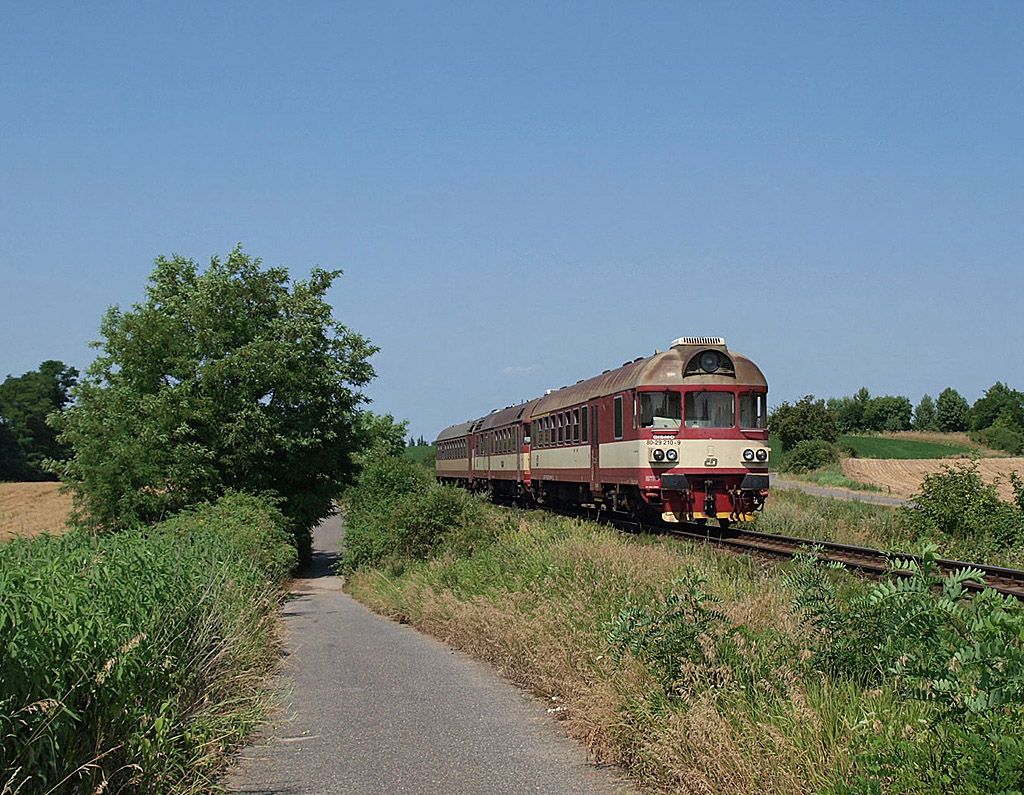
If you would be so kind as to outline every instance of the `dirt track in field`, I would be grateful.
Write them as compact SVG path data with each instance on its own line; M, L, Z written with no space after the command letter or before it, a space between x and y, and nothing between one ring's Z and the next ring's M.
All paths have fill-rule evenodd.
M896 496L909 496L918 491L921 483L926 475L941 472L944 467L961 462L948 459L861 459L851 458L842 460L842 468L845 475L856 481L875 485ZM1007 475L1015 471L1024 478L1024 458L989 458L978 460L978 469L984 480L991 482L999 477L1001 481L999 487L1001 498L1008 500L1013 498Z
M71 495L59 493L60 484L52 482L26 482L24 483L0 483L0 541L4 541L16 536L30 536L45 532L61 533L66 530L65 523L71 509Z

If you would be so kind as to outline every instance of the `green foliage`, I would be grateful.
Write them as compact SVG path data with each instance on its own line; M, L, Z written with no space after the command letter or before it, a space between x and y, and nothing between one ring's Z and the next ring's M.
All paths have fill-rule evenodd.
M970 410L969 404L955 389L947 388L940 393L936 402L936 423L940 432L960 432L968 429Z
M54 469L76 492L75 519L96 529L120 529L161 520L186 507L216 498L229 490L278 494L304 555L309 553L309 530L332 511L332 500L355 473L353 454L362 440L356 430L356 409L364 399L358 389L374 375L367 359L376 349L335 320L325 294L339 273L314 269L308 281L291 281L285 268L266 268L236 247L224 262L214 257L205 272L184 257L157 258L144 301L126 312L112 307L101 322L100 354L75 390L76 404L59 418L60 440L74 450L74 457Z
M416 445L407 447L403 454L407 458L416 462L433 470L436 458L436 447L432 444L418 444Z
M805 473L835 463L839 460L839 453L836 445L822 439L811 439L798 442L787 453L782 467L782 471L797 473Z
M282 582L294 571L298 563L294 536L287 532L288 521L278 506L280 499L273 495L258 496L231 491L216 501L187 509L161 524L157 530L162 533L175 534L183 538L199 534L225 537L237 555L246 561L253 561L272 582Z
M6 421L0 418L0 481L16 481L21 479L24 468L24 455L13 432Z
M815 400L814 395L807 395L794 404L784 402L773 410L769 419L769 430L780 439L784 451L790 450L800 441L815 439L821 439L832 443L838 439L839 431L834 411L827 406L823 400Z
M828 405L835 415L837 424L842 434L865 429L864 417L871 399L870 394L866 387L861 387L854 396L828 399Z
M28 372L18 377L8 376L0 385L0 422L5 430L0 430L0 480L48 480L53 478L44 465L46 459L64 459L70 451L57 440L56 432L46 423L49 414L63 410L70 400L70 392L78 377L78 371L58 361L49 360L42 363L38 370Z
M809 555L800 560L788 582L796 592L794 606L814 631L814 649L806 664L826 675L893 687L900 696L922 702L929 709L926 725L893 734L871 732L861 750L861 767L871 773L857 783L860 787L882 778L892 782L892 791L1010 792L1024 785L1024 610L1018 601L989 590L969 591L966 584L983 582L980 570L963 570L942 576L936 563L937 548L931 544L922 551L921 562L894 559L891 570L904 576L886 579L853 598L840 598L830 572Z
M15 540L0 546L0 683L0 784L21 792L172 792L206 783L225 749L240 742L260 718L261 678L274 665L274 621L281 593L275 580L285 575L296 556L281 513L271 502L234 493L157 527L101 536L82 533Z
M912 404L909 399L903 396L880 396L872 398L865 410L864 419L864 429L881 432L893 432L911 429Z
M364 461L371 458L400 456L406 451L405 436L408 424L407 419L398 423L391 414L378 415L370 411L364 410L357 415L356 424L357 447L362 451L360 455Z
M626 651L650 665L659 675L664 685L669 688L681 679L685 666L706 664L708 660L708 649L726 620L725 616L717 607L721 601L705 590L706 580L698 576L684 576L672 582L667 592L659 594L655 600L631 601L621 608L609 624L607 642L616 654Z
M829 399L827 406L833 412L841 434L860 431L874 431L878 432L908 430L911 426L912 405L908 398L901 396L882 396L872 397L867 389L863 387L853 396Z
M395 542L387 520L402 501L413 495L425 493L431 487L432 479L424 469L407 460L398 458L377 458L366 463L353 486L346 491L345 532L345 546L342 565L345 571L379 562L395 553Z
M924 394L914 411L913 427L915 430L928 431L934 431L938 430L935 402L930 395Z
M978 431L999 424L1005 428L1024 433L1024 393L1011 389L1001 382L997 382L977 400L971 410L970 419L971 429Z
M1024 542L1024 510L1019 506L1006 503L1000 499L995 485L986 483L982 480L975 460L945 466L941 472L925 476L920 493L914 495L909 504L900 509L907 523L922 535L934 530L939 530L956 538L974 540L981 546L1002 549Z
M970 435L971 439L990 448L1007 452L1013 455L1024 455L1024 431L1018 430L1000 423L978 431L972 431Z
M386 458L367 463L356 484L346 494L347 501L345 547L341 567L347 571L396 559L424 559L443 551L465 555L488 543L493 536L478 499L459 488L437 485L428 471L419 464L405 458Z

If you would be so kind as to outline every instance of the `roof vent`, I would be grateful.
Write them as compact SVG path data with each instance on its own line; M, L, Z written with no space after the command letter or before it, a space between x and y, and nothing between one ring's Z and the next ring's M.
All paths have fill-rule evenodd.
M726 347L726 341L720 337L682 337L672 340L671 347L694 345L707 346L717 346Z

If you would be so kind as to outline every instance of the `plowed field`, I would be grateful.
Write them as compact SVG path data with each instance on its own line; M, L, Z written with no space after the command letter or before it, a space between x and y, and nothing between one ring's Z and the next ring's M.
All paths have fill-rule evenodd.
M957 461L938 459L873 459L849 458L842 461L843 472L847 477L860 482L875 485L898 496L909 496L919 490L920 484L926 475L939 472L946 466L957 463ZM1024 478L1024 458L990 458L978 460L978 470L986 481L991 482L997 477L1001 478L999 489L1003 499L1012 499L1012 491L1007 480L1009 473L1015 471Z
M59 493L60 484L52 482L28 482L24 483L0 483L0 542L19 535L34 535L44 532L60 533L66 530L65 524L71 508L71 496Z

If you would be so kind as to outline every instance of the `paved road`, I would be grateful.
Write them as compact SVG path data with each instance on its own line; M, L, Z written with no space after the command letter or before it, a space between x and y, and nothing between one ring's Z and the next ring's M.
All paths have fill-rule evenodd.
M240 762L225 780L229 792L323 795L330 793L490 793L618 793L631 791L617 779L615 770L588 764L584 750L565 736L540 702L509 684L487 667L410 628L378 617L341 591L341 581L330 573L340 543L341 525L335 517L316 531L314 564L307 577L296 582L296 597L285 606L287 660L283 679L290 691L282 714L268 726L266 739L244 751Z
M770 485L775 488L798 490L812 495L850 501L857 501L888 506L898 506L906 504L908 500L873 492L852 490L835 487L827 487L800 481L788 480L778 477L773 473L770 477Z

